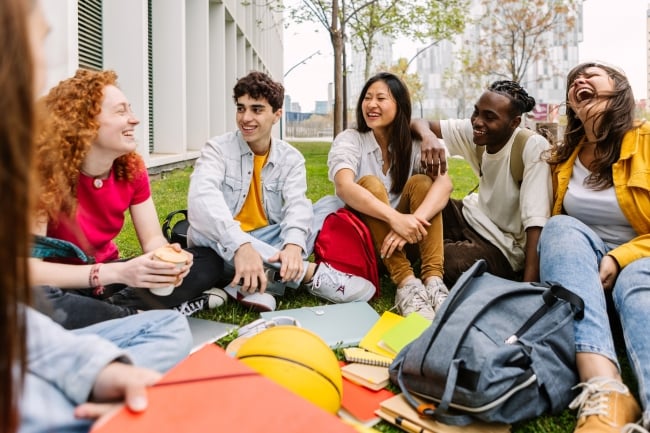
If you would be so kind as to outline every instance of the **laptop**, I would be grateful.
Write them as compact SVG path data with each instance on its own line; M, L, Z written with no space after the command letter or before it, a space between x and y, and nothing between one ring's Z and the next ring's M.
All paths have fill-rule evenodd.
M318 335L333 349L352 346L356 346L379 318L379 314L366 302L351 302L345 303L306 307L268 312L262 312L261 317L267 320L284 316L297 320L299 326L312 331Z
M238 326L234 324L226 323L192 317L187 317L193 339L193 343L191 353L195 352L205 345L219 340L238 328Z

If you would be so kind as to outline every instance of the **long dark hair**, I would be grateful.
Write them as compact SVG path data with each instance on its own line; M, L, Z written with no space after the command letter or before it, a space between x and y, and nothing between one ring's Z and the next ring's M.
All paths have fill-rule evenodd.
M15 432L19 424L18 403L21 392L27 356L26 349L26 322L25 305L30 302L29 282L27 260L29 256L30 222L32 199L30 186L32 175L32 144L34 85L31 49L28 38L27 17L34 4L32 0L1 0L0 5L0 109L0 158L2 165L0 172L0 189L5 206L0 214L0 261L3 265L0 275L0 346L4 354L0 358L0 429L4 432Z
M392 183L391 192L397 194L401 193L410 175L412 147L412 137L410 127L412 108L408 88L398 77L391 73L385 72L380 72L369 79L361 90L356 109L357 131L362 132L371 131L363 117L362 104L369 87L378 80L386 83L392 96L396 102L397 108L396 116L392 124L390 132L391 160L391 177Z
M604 189L613 185L611 166L619 159L622 141L625 133L634 128L634 117L635 103L632 89L627 78L624 73L614 67L592 62L580 64L572 69L567 76L567 105L566 109L567 121L563 141L552 147L549 159L549 163L556 164L567 160L585 136L584 125L568 102L568 92L571 85L585 70L591 67L597 67L607 72L614 82L614 89L611 93L594 95L594 98L607 99L606 109L587 114L593 116L594 122L599 128L595 131L596 139L595 158L590 167L591 173L585 184L597 189Z

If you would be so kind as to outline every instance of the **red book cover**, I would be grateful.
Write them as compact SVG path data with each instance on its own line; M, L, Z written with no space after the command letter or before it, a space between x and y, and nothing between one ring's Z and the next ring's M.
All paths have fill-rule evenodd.
M148 390L149 406L144 413L133 413L124 407L106 422L92 429L91 433L111 433L146 432L167 433L190 432L290 432L355 433L354 429L344 423L338 418L254 371L239 361L230 357L217 345L207 345L176 366L158 383Z
M381 389L377 391L372 390L343 378L343 391L342 408L359 421L363 423L367 423L377 418L375 411L380 408L380 403L394 396L394 393L387 389Z

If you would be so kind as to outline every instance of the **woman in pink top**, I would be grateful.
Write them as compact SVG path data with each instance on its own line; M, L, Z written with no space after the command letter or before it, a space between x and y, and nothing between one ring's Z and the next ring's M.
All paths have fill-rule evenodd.
M65 327L75 328L153 308L176 308L187 314L222 302L226 295L218 289L209 290L221 279L223 265L221 259L210 248L190 248L187 263L179 270L172 264L153 260L153 250L168 244L161 230L152 198L147 171L141 156L136 153L135 128L139 123L127 99L117 85L117 75L112 71L93 71L81 69L73 77L63 81L51 90L44 100L47 125L37 139L37 161L43 187L39 202L35 233L72 242L95 260L96 264L87 264L76 258L32 259L31 275L35 284L44 286L54 307L52 316ZM115 239L123 227L127 209L130 214L144 255L121 261ZM170 296L155 296L148 289L161 288L173 284L177 287Z

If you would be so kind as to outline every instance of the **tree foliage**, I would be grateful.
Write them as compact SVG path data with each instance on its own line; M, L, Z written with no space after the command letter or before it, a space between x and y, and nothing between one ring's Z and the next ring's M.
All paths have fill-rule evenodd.
M409 90L409 92L413 106L413 111L415 114L415 102L419 103L420 111L422 106L423 96L423 85L418 73L408 73L409 64L407 58L399 58L396 63L390 66L381 65L380 69L393 73L401 79ZM421 113L419 117L423 117Z
M345 43L348 41L362 48L366 54L366 65L371 63L367 60L372 58L372 52L377 36L382 33L390 37L405 36L418 40L435 39L439 41L463 30L463 17L467 4L467 0L376 0L301 0L294 6L289 6L287 14L296 24L308 21L318 23L328 32L334 53L334 135L341 131L345 124L344 118L345 106L344 84L345 60ZM369 67L366 67L366 76L369 76Z
M447 96L456 102L456 118L467 118L473 110L473 105L479 97L482 89L486 88L489 83L489 78L483 74L481 67L478 67L473 63L481 59L474 59L470 50L466 49L460 49L456 55L457 61L443 73L443 87Z
M364 79L367 80L370 76L373 57L373 52L378 37L383 35L393 40L401 36L414 41L434 43L441 40L449 38L463 31L468 5L468 0L427 1L381 0L366 3L365 7L359 7L363 0L348 0L353 10L358 12L350 16L349 33L352 45L364 54L365 58Z
M566 48L571 41L567 38L575 26L579 6L577 0L480 0L483 13L478 21L479 37L471 42L476 46L475 56L468 66L474 75L482 75L522 82L531 65L543 60L552 66L552 55L551 48ZM539 76L539 80L551 78ZM548 74L553 74L552 69Z

